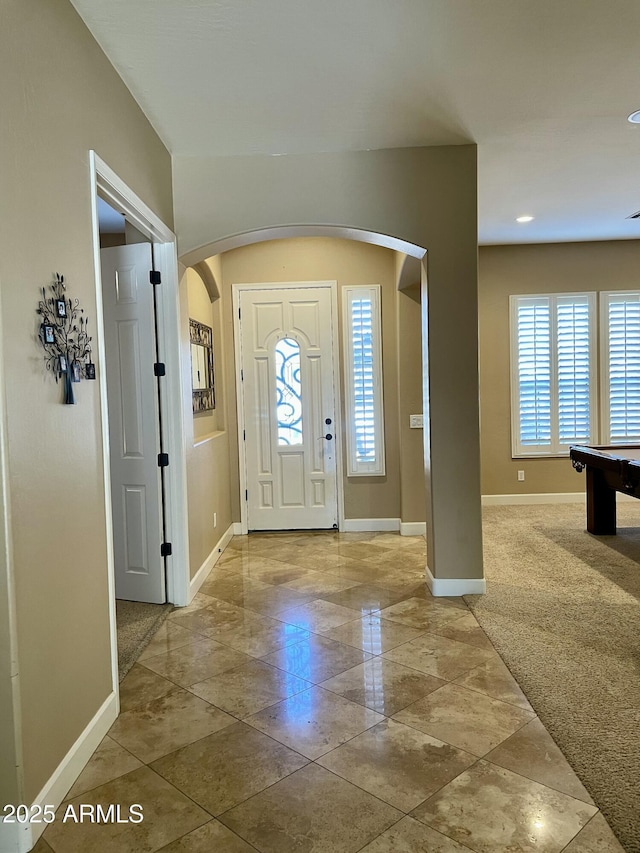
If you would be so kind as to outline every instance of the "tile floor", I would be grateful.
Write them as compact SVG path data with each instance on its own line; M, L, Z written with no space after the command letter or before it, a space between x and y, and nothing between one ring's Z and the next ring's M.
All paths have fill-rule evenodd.
M35 849L40 853L144 853L161 850L170 853L375 853L611 853L622 850L587 793L543 727L462 599L433 599L424 584L424 539L389 534L285 533L237 537L231 542L190 606L173 612L121 685L121 715L68 795L68 803L143 805L145 820L137 824L52 823Z

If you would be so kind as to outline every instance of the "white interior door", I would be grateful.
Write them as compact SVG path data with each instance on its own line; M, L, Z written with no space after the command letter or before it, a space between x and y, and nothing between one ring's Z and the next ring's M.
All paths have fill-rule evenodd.
M101 250L101 257L108 397L116 598L162 604L166 600L164 559L160 550L163 539L162 492L158 456L159 448L157 382L154 374L155 352L155 325L152 286L149 279L152 262L150 243L140 243Z
M337 525L336 443L334 389L332 299L331 286L239 289L239 319L247 492L247 515L249 530L332 528Z

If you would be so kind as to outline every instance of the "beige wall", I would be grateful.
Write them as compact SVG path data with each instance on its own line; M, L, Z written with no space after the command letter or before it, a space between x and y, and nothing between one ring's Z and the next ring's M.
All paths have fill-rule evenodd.
M504 494L566 492L580 492L584 490L584 478L577 475L567 458L511 459L509 298L510 294L638 289L640 285L640 241L619 241L518 246L482 247L479 254L480 379L481 403L482 494ZM517 482L517 470L525 470L525 482Z
M222 432L205 440L187 451L187 465L189 536L190 577L193 578L231 524L230 479L228 438L226 432ZM217 522L214 528L213 517L215 511L217 518Z
M406 522L424 522L426 517L424 479L422 475L423 457L423 429L410 428L410 414L422 414L422 372L420 368L422 361L420 281L412 286L397 292L398 354L398 381L397 385L399 430L401 463L401 521Z
M95 329L95 303L88 150L93 148L169 226L172 222L171 160L168 153L113 68L67 0L3 0L0 33L0 96L4 119L0 124L0 246L0 282L3 312L2 337L6 374L8 438L25 778L21 801L30 803L111 692L104 493L98 383L84 382L76 388L77 406L61 405L61 388L45 373L41 351L35 337L38 289L50 282L53 270L63 273L73 296L78 297Z
M338 226L396 238L427 250L427 273L423 306L429 317L423 363L428 373L429 419L425 432L425 487L428 493L427 518L429 569L437 579L482 577L478 399L477 234L477 166L475 145L299 155L207 158L174 157L175 212L181 257L189 265L226 249L254 241L252 232L285 226L293 237L297 229Z
M339 319L338 342L342 364L342 343L341 288L346 285L380 284L382 288L383 370L385 420L386 476L344 478L345 518L398 518L400 509L399 498L399 482L400 476L397 415L397 382L395 264L394 251L354 241L325 238L300 238L264 242L227 252L221 256L226 339L232 342L233 322L231 306L231 285L238 284L336 280L339 288L338 301ZM229 425L233 475L234 517L239 521L236 404L234 362L229 358L227 378ZM341 370L340 400L344 413L344 377ZM343 422L341 432L343 458L346 451Z
M9 570L12 563L9 497L4 487L8 474L8 458L6 442L6 434L3 355L0 348L0 804L20 803L21 787L21 777L20 740L16 725L19 721L15 704L19 696L16 674L17 667L15 657L17 652L14 619L15 600L12 577Z
M186 269L181 282L181 326L184 338L183 355L187 395L185 418L185 427L187 450L187 482L189 531L190 578L195 576L231 523L229 452L229 438L225 422L225 399L224 350L221 325L221 299L212 302L202 279L193 269ZM190 317L212 327L214 342L214 368L216 388L216 409L210 413L192 414L190 393L191 381L188 318ZM217 520L214 526L214 512Z

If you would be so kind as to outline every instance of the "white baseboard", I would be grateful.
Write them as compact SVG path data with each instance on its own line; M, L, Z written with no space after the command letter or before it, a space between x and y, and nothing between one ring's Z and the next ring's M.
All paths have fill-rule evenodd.
M484 594L486 591L486 582L484 578L461 578L457 579L441 578L434 578L428 566L426 568L426 582L431 592L434 597L449 596L460 596L468 594Z
M355 519L344 519L343 532L372 532L399 531L400 527L400 520L397 518L359 518Z
M547 504L564 503L579 503L585 501L585 492L578 492L576 493L543 493L521 494L494 494L482 496L482 506L505 505Z
M400 534L403 536L426 536L426 522L400 522Z
M52 805L57 809L118 716L118 698L116 693L112 693L107 698L58 766L35 799L31 807L38 806ZM18 847L8 847L9 852L15 850L19 853L26 853L31 850L46 827L46 823L22 825L17 835ZM5 853L5 847L0 842L0 852ZM0 841L4 843L4 838L0 834Z
M243 535L242 527L242 523L240 522L234 522L232 525L233 531L233 535Z
M234 534L234 526L232 523L216 544L210 553L206 558L194 577L190 580L189 589L189 603L190 603L206 579L210 571L217 561L231 540Z

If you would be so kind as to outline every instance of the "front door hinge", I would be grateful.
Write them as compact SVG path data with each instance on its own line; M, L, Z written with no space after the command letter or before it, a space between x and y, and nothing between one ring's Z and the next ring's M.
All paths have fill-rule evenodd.
M159 453L158 456L158 467L162 468L169 466L169 455L166 453Z
M241 369L241 381L245 380L244 379L243 373L243 369Z
M161 275L160 271L155 270L151 270L149 274L150 280L151 285L161 285Z
M154 375L157 377L161 377L166 375L166 371L165 364L161 362L154 363Z
M238 310L238 314L240 320L241 318L241 309L239 306Z
M247 441L246 440L246 430L243 430L243 440Z
M166 542L161 544L160 552L162 557L172 556L172 543Z
M245 500L248 501L248 490L245 490Z

